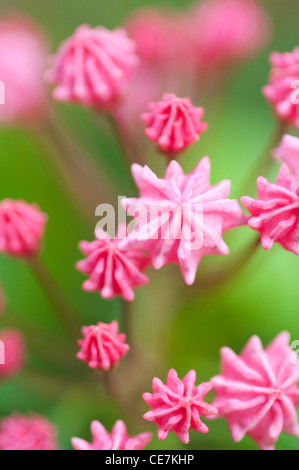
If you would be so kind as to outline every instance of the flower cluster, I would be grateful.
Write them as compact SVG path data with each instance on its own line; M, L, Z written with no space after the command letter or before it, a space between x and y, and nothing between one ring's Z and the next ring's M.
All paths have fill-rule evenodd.
M273 108L281 131L272 151L275 160L283 163L273 184L264 176L257 177L257 198L244 196L239 199L250 215L245 215L238 199L230 199L231 181L227 178L215 184L210 181L211 163L209 157L198 158L193 170L186 172L177 160L183 152L197 142L208 126L202 119L206 110L198 105L198 95L202 100L211 75L229 76L235 66L258 52L266 43L270 34L270 23L267 15L256 0L204 0L181 13L170 10L141 9L128 18L125 27L109 30L103 26L80 25L51 58L45 80L43 69L47 46L43 34L29 19L8 17L0 21L0 79L5 81L7 106L0 109L0 123L21 122L36 133L36 121L61 152L57 167L64 185L72 183L76 192L78 179L72 180L73 171L82 179L83 192L96 191L105 179L95 181L95 166L78 150L74 159L72 143L57 131L45 100L45 81L51 83L53 100L90 107L111 123L139 193L133 197L123 197L121 203L130 223L121 223L115 236L104 229L103 219L97 224L93 241L80 241L79 246L84 258L76 263L76 269L87 277L82 286L83 291L99 293L104 300L121 297L121 321L96 321L85 324L40 260L48 216L37 205L14 199L5 199L0 202L0 253L23 261L37 278L58 320L72 341L81 329L83 337L78 340L79 351L69 360L51 353L44 358L59 369L72 365L72 375L84 370L81 380L86 385L91 369L97 371L109 399L117 398L127 411L141 415L136 399L143 389L132 381L126 371L143 381L143 373L158 367L157 363L149 364L151 353L135 340L129 303L135 299L135 288L147 285L151 278L144 272L152 266L156 271L169 264L177 265L187 286L194 284L199 264L208 255L230 255L225 233L235 228L247 225L259 233L262 247L267 251L277 242L287 251L299 256L299 138L284 133L289 124L299 128L298 103L294 101L294 89L299 83L299 48L290 53L273 53L270 58L271 68L269 82L262 91ZM191 430L205 435L210 430L203 420L225 418L234 441L239 442L248 434L261 449L273 449L282 431L299 438L299 424L296 410L299 406L299 364L290 345L290 335L283 331L264 349L260 337L252 336L239 356L227 347L221 348L221 373L207 381L197 383L195 370L190 370L181 380L174 369L169 369L165 383L155 376L152 383L153 393L142 393L142 399L151 408L143 415L145 422L156 423L160 442L172 432L185 444L189 443ZM54 450L59 448L56 428L44 417L34 413L24 414L14 413L0 420L0 450ZM146 432L130 437L125 422L117 420L110 434L101 422L94 420L91 424L92 442L76 437L71 440L74 450L142 450L151 442L152 432ZM15 328L0 329L0 380L4 382L22 371L32 341ZM147 161L139 127L143 123L147 137L166 161L165 175L158 174L161 158L156 160L158 171L152 171L155 165ZM241 256L224 271L224 281L237 272L243 262ZM35 341L47 344L48 338L38 328L32 335ZM94 208L83 204L87 220ZM0 314L6 306L0 289ZM50 338L51 348L58 338L55 331ZM214 270L211 275L217 281L222 271ZM66 180L61 168L71 169ZM158 365L165 369L161 358Z

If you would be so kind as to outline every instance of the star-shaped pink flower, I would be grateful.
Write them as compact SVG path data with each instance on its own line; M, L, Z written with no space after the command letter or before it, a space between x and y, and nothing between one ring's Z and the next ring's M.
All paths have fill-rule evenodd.
M147 432L146 433L142 433L134 437L128 437L126 426L122 420L118 420L113 427L110 435L99 421L93 421L91 424L92 444L80 438L72 438L72 445L75 450L142 450L149 443L152 438L152 434Z
M156 422L158 429L158 439L163 440L167 438L169 432L173 431L183 443L187 444L189 441L189 430L191 429L201 433L206 433L209 431L207 426L201 421L200 416L208 417L217 414L217 409L202 400L209 392L212 388L212 383L202 383L198 386L195 385L196 379L196 373L192 369L181 381L178 377L177 372L170 368L165 385L159 378L153 378L153 394L149 393L143 393L143 399L153 409L144 415L145 419L152 422Z
M281 332L264 350L260 340L256 335L251 338L239 356L230 349L225 347L221 349L221 374L211 379L216 396L213 406L217 408L219 416L226 418L234 441L240 441L247 434L252 437L259 447L265 450L272 450L281 432L285 432L295 436L299 436L299 427L296 409L299 405L299 389L297 385L299 378L299 365L298 358L289 346L290 335L286 332Z
M91 242L81 241L79 246L86 259L79 261L76 265L77 269L85 274L89 275L89 279L83 283L82 288L86 291L99 291L104 299L109 299L119 295L128 301L134 300L134 287L143 285L148 283L149 279L142 271L149 265L149 258L145 253L139 243L133 243L128 239L125 238L125 227L120 227L115 239L111 239L107 233L97 229L97 233L98 239Z
M248 225L253 229L261 233L261 244L265 250L269 250L275 242L279 243L287 250L299 256L299 177L290 174L288 167L284 164L280 169L275 184L271 184L264 177L259 177L257 181L258 199L256 200L246 196L242 197L241 201L252 216L249 220Z
M154 268L158 269L167 264L174 263L179 265L186 284L190 285L194 282L197 268L203 256L212 254L227 255L229 250L222 237L224 232L245 222L245 218L237 200L227 199L230 191L230 180L225 180L213 186L210 185L210 158L204 157L191 173L185 175L180 165L175 160L169 163L164 178L158 178L147 166L143 167L136 164L132 166L132 173L140 193L140 198L123 199L123 204L128 210L129 215L135 217L136 225L128 236L133 239L148 241L147 247L151 254L151 258Z
M106 371L110 369L119 362L122 357L129 351L129 345L125 343L126 335L122 333L118 334L119 326L118 321L112 321L111 324L107 324L100 322L95 325L81 328L84 339L80 339L78 343L81 348L76 357L80 360L87 362L90 368L98 368Z

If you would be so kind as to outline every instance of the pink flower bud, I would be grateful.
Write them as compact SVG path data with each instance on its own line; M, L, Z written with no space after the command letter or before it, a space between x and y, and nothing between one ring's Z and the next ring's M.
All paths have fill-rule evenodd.
M258 200L255 200L250 197L245 196L241 198L241 202L251 214L248 224L252 229L258 231L261 235L261 242L264 249L268 250L272 247L274 243L278 243L285 249L299 256L299 176L293 176L289 171L288 167L284 164L280 169L275 183L271 184L264 177L259 177L257 180Z
M119 102L132 78L139 60L135 54L135 43L127 37L126 31L121 28L110 31L103 27L92 28L87 25L81 25L76 30L73 35L62 44L53 60L52 68L48 73L48 80L57 86L53 92L54 98L59 101L74 102L99 108L106 108Z
M77 354L78 359L88 363L90 368L101 369L106 371L110 369L115 365L125 356L129 349L129 345L125 344L126 336L124 333L118 334L119 326L117 321L112 321L111 324L107 324L100 322L95 325L81 328L84 339L80 339L78 343L81 349Z
M38 206L34 204L30 204L21 200L6 199L0 202L0 252L12 256L28 258L36 255L39 249L44 233L47 217L43 212L41 212Z
M143 416L147 421L156 422L158 429L158 439L163 440L167 438L169 432L173 431L183 443L187 444L189 441L189 430L192 429L201 433L206 433L209 431L207 426L201 421L200 416L208 417L217 414L217 409L204 401L203 398L209 393L212 388L212 384L208 382L196 386L196 373L192 369L181 381L178 377L177 372L170 368L165 385L159 378L153 378L153 394L149 393L143 393L143 399L152 409Z
M47 48L45 39L38 26L33 21L24 16L3 16L0 21L0 78L1 82L0 87L0 123L28 123L28 121L37 121L43 118L45 111L45 100L44 69L46 53Z
M299 48L295 48L293 52L286 52L281 54L277 52L273 52L270 56L270 63L271 67L268 84L263 89L263 93L266 98L274 109L275 113L279 119L296 127L299 128L299 101L298 97L299 75Z
M91 444L81 438L72 438L72 445L75 450L143 450L145 446L149 443L152 438L152 433L143 433L133 437L128 437L126 426L124 422L120 420L118 420L113 427L110 435L99 421L93 421L91 424L91 432L93 440Z
M24 415L15 413L10 416L1 420L0 423L0 450L57 450L58 446L56 440L56 435L57 433L55 427L42 416L36 414Z
M193 106L189 98L179 98L172 94L164 94L162 100L156 103L149 103L150 112L142 115L142 118L147 126L145 133L149 139L156 143L161 151L167 154L174 155L183 150L188 146L198 140L200 135L206 130L207 124L201 121L204 113L204 109Z
M26 349L25 340L23 336L19 330L8 328L0 331L0 341L3 345L3 358L0 354L0 379L9 377L13 376L17 374L21 371L25 364Z
M115 239L110 239L107 233L101 231L97 231L97 235L101 238L92 242L81 241L79 245L80 249L85 256L86 254L86 259L79 261L76 265L78 270L90 276L88 280L83 283L83 289L87 291L99 291L104 299L109 299L119 295L128 301L134 300L134 287L143 285L148 283L149 279L142 271L149 265L149 257L145 255L138 243L133 244L125 240L117 235Z
M194 44L194 52L197 52L199 64L203 69L210 67L218 67L238 61L243 60L256 53L265 45L268 40L270 31L270 25L268 16L261 6L254 0L206 0L200 3L196 8L191 11L190 26L193 34Z

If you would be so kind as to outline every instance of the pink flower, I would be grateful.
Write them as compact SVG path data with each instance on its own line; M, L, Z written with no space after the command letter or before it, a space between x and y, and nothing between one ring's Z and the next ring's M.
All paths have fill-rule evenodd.
M7 15L1 18L0 23L0 79L3 84L0 88L0 123L23 122L28 123L28 120L38 120L43 117L45 110L45 89L43 77L43 71L46 53L45 39L37 24L30 19L24 16ZM3 93L5 103L3 105Z
M287 164L291 171L297 176L299 176L299 138L289 135L284 135L280 144L279 147L274 150L273 154L275 158Z
M208 382L195 387L196 377L196 373L192 369L181 381L178 377L177 372L170 368L165 385L159 378L153 378L153 394L149 393L144 393L143 398L148 405L153 409L143 416L147 421L156 422L158 426L158 439L163 440L167 438L169 431L174 431L180 440L186 444L189 442L189 430L192 429L201 433L206 433L209 431L207 426L201 422L200 416L208 417L217 413L217 409L202 400L209 392L212 388L212 384Z
M147 432L138 435L134 437L128 437L126 426L122 420L118 420L113 427L110 435L99 421L93 421L91 424L91 432L93 440L91 444L81 438L72 438L72 445L75 450L143 450L145 446L149 443L152 438L152 434Z
M148 278L142 271L149 265L149 259L141 248L136 243L132 245L130 241L126 240L123 231L126 229L122 226L114 240L110 239L107 233L97 230L97 235L100 239L91 242L81 241L79 244L80 249L85 256L86 254L86 259L79 261L76 265L77 269L90 277L82 286L85 291L99 291L102 297L106 299L114 297L118 295L122 297L127 301L132 301L134 298L133 288L148 283Z
M47 218L46 214L40 211L39 207L34 204L30 204L24 201L18 200L6 199L0 202L0 252L10 255L25 258L35 256L40 247L40 244L43 237Z
M183 150L192 143L198 140L198 136L206 130L207 124L200 121L204 113L203 108L197 108L193 106L189 98L179 98L172 94L163 94L162 101L155 103L149 103L150 112L142 115L142 118L145 122L147 126L145 133L152 141L157 143L160 150L165 153L170 155L175 154Z
M209 182L210 172L210 159L206 157L200 161L192 172L186 175L176 161L170 161L164 178L158 178L147 166L143 167L136 164L132 166L132 173L140 193L140 198L130 198L122 201L128 212L136 221L135 229L129 234L129 238L147 241L154 269L159 269L166 264L174 263L179 265L185 282L190 285L194 282L197 268L203 256L213 254L226 255L230 252L221 235L226 231L244 223L245 219L237 200L231 200L227 199L230 189L230 180L225 180L212 187Z
M81 349L77 354L77 359L87 362L90 368L98 368L106 371L110 369L119 362L121 358L125 356L129 349L129 345L125 344L126 336L125 334L118 334L119 326L118 321L112 321L111 324L107 324L100 322L95 325L81 328L84 339L80 339L78 343Z
M55 450L58 448L56 440L56 435L57 433L55 427L42 416L36 414L24 415L15 413L10 416L1 420L0 423L0 450Z
M196 64L191 44L189 18L182 12L175 11L170 8L165 9L149 8L145 7L133 12L129 17L125 25L129 35L136 42L137 53L141 60L135 78L131 84L124 103L121 110L124 118L132 128L132 132L137 136L139 132L140 115L148 106L148 102L160 100L163 93L168 89L179 94L183 91L188 93L194 89L194 72Z
M270 56L270 61L271 69L268 83L263 89L263 94L272 106L278 118L285 122L293 125L298 128L299 126L298 90L297 90L299 82L299 48L295 48L293 52L286 52L281 54L277 52L273 52Z
M53 65L48 75L49 81L56 85L53 94L54 98L59 101L69 101L100 108L110 106L118 102L123 95L134 74L138 61L135 51L135 43L128 38L124 29L117 29L110 31L103 27L92 28L87 25L82 25L76 29L75 33L62 44L53 60Z
M138 9L131 14L126 22L126 28L130 37L135 41L138 55L143 61L147 61L153 67L158 66L163 68L178 62L181 59L186 60L188 53L186 19L183 14L169 8L164 10L146 7Z
M203 68L220 66L245 59L259 51L264 46L268 39L270 30L269 21L267 14L255 0L207 0L196 5L196 8L191 10L190 19L190 28L192 28L195 48L197 52L199 63Z
M0 379L10 377L15 375L19 373L24 366L25 362L26 349L25 342L24 338L20 331L15 329L9 328L0 331L0 345L3 344L3 351L0 346ZM2 351L4 356L2 358Z
M261 233L261 244L265 250L269 250L275 242L279 243L287 250L299 256L299 177L291 175L287 166L284 164L280 169L275 184L271 184L264 177L259 177L257 181L258 197L258 201L245 196L240 200L252 216L249 220L248 225L253 229Z
M227 418L229 427L234 441L239 442L247 434L264 450L272 450L279 436L282 431L292 435L299 436L299 429L296 409L299 405L299 389L297 385L299 378L299 371L298 358L293 360L294 352L289 346L290 335L282 331L264 351L260 339L256 336L251 337L239 357L230 349L225 347L221 349L222 374L212 378L216 399L213 404L218 410L219 416Z

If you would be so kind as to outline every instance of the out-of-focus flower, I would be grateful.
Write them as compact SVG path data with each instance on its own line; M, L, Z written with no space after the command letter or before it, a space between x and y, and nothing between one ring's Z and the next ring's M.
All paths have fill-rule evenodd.
M131 301L135 298L133 288L148 283L149 279L142 271L149 265L149 258L140 247L138 243L132 245L131 241L125 238L124 233L125 227L120 227L115 239L111 239L106 232L97 230L97 237L101 239L90 242L84 241L79 242L80 251L86 256L86 259L79 261L76 265L78 270L91 277L83 283L82 288L86 291L99 291L102 297L106 299L112 298L118 295L122 297L127 301Z
M286 332L281 332L264 350L260 340L256 335L251 338L239 356L227 347L221 348L221 375L214 377L211 381L214 387L216 398L213 404L218 410L218 416L226 418L234 441L239 442L247 434L264 450L272 450L281 432L285 432L295 436L299 436L299 427L296 409L299 405L299 389L297 385L299 378L299 364L292 359L294 352L289 346L290 335Z
M186 41L188 28L187 27L185 14L171 9L161 10L153 8L141 8L133 12L126 21L126 28L130 37L135 41L138 55L142 60L151 63L152 66L158 66L163 68L178 62L182 59L185 61L189 52L188 45Z
M0 104L0 123L28 123L28 121L38 121L44 116L45 110L45 88L43 76L47 48L45 39L38 25L32 20L24 16L7 15L0 18L0 79L3 85L1 85L1 103L4 94L5 104Z
M159 100L166 89L178 94L192 90L195 76L194 72L196 63L191 43L189 19L185 13L170 9L140 8L128 17L125 26L130 37L135 41L140 62L136 76L133 81L121 109L123 117L132 127L132 132L139 130L140 115L147 107L149 102Z
M56 86L53 92L53 96L56 100L74 102L98 108L107 108L118 103L122 97L135 72L139 60L135 52L135 42L128 38L125 30L120 28L110 31L103 27L92 28L87 25L82 25L76 29L73 35L62 44L53 60L52 68L48 73L48 80Z
M173 431L183 443L187 444L189 441L189 430L192 429L201 433L206 433L209 431L207 426L201 421L200 416L208 417L217 414L217 409L204 401L203 398L209 393L213 385L209 382L196 386L196 373L192 369L181 381L178 377L177 372L170 368L165 385L159 378L153 378L153 394L149 393L143 393L143 399L153 409L144 415L144 418L149 421L154 422L158 425L158 439L163 440L167 438L169 432Z
M287 123L299 128L299 109L298 90L297 90L299 82L299 49L298 47L292 52L279 53L277 52L272 52L270 56L270 63L271 67L268 84L263 89L263 94L272 106L278 118Z
M129 345L125 343L126 335L122 333L118 334L119 326L118 321L112 321L111 324L107 324L100 322L95 325L81 328L84 339L80 339L78 343L81 349L77 354L77 358L88 363L90 368L94 368L101 369L106 371L110 369L119 362L121 358L125 356L129 349Z
M128 437L126 426L122 420L118 420L113 427L110 435L99 421L93 421L91 424L92 444L80 438L72 438L72 445L75 450L143 450L145 446L149 443L152 438L152 434L147 432L138 435L134 437Z
M0 380L3 378L7 378L16 375L24 367L25 361L26 351L25 340L21 332L12 328L8 328L0 331L0 341L4 346L4 356L2 359L0 356Z
M203 256L212 254L227 255L229 250L222 237L224 231L245 223L245 218L237 200L227 199L230 189L230 180L225 180L214 186L210 186L210 159L206 157L200 161L192 172L185 175L180 165L174 160L169 163L164 178L158 178L147 166L143 167L136 164L132 166L132 173L140 193L140 198L129 198L122 201L128 212L136 221L136 227L128 236L132 239L148 241L147 249L150 250L153 267L159 269L166 264L174 263L179 265L186 284L190 285L194 282L197 268Z
M21 200L6 199L0 202L0 252L8 255L27 258L36 255L40 247L40 244L43 237L47 218L46 214L40 211L39 207L34 204L30 204Z
M174 94L165 93L162 100L156 103L149 103L150 112L142 115L142 118L147 126L145 132L149 139L156 143L161 151L171 156L176 154L199 139L199 135L203 133L207 128L207 124L201 121L205 109L193 106L189 98L179 98Z
M221 66L243 60L256 53L264 46L268 39L270 30L269 21L268 17L266 13L256 0L206 0L195 5L190 12L190 29L192 27L195 52L197 55L199 63L202 69Z
M299 177L291 175L288 168L284 163L280 169L275 184L270 183L264 178L260 176L257 180L257 185L258 199L256 200L246 196L242 197L241 201L246 208L252 215L248 222L249 227L261 233L261 242L262 246L265 250L269 250L275 242L279 243L287 250L299 256Z
M284 135L278 148L273 151L273 155L276 159L281 161L287 164L291 171L297 176L299 176L299 138L286 134Z
M56 450L58 447L56 440L57 433L55 428L45 417L35 414L23 415L15 413L10 416L2 419L0 422L0 450Z

